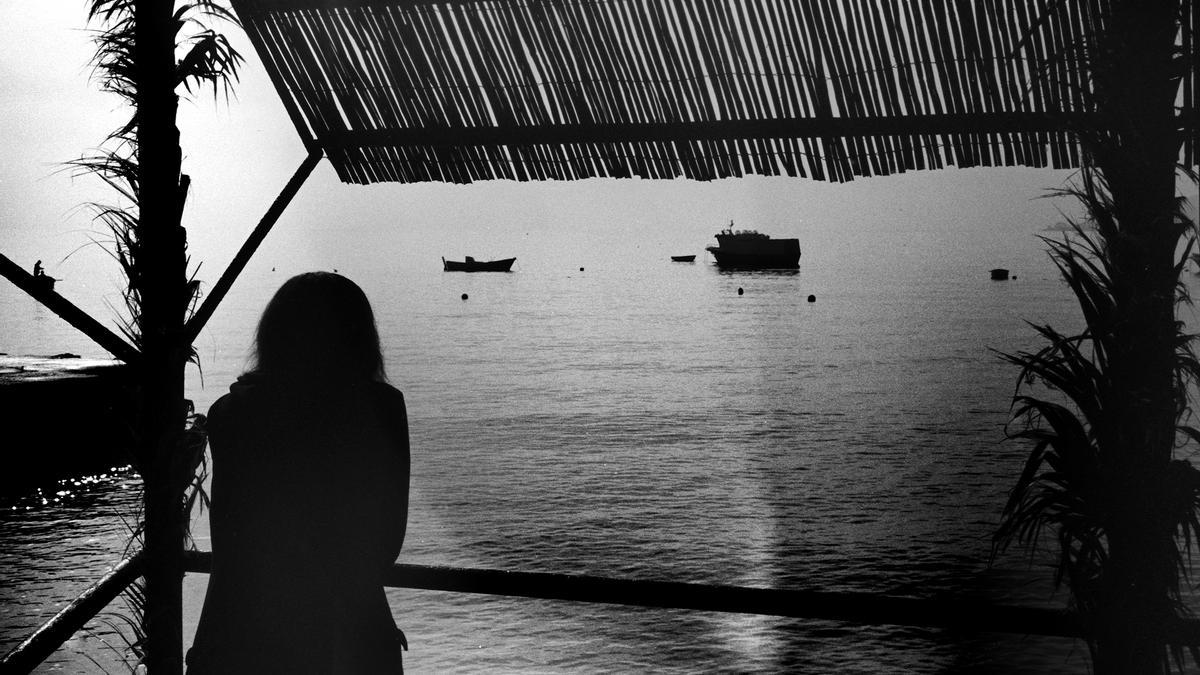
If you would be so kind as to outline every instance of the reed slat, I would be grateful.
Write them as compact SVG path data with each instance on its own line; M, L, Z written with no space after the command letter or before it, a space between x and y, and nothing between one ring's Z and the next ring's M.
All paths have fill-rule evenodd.
M322 67L319 57L312 42L311 30L305 17L301 13L292 17L289 40L293 44L299 43L293 52L296 57L298 65L308 81L307 92L316 111L316 115L324 129L341 131L345 130L348 122L339 109L333 91L332 83Z
M512 24L528 45L528 57L531 66L537 70L536 90L543 103L545 110L544 114L548 124L565 124L568 114L565 109L565 104L559 89L555 84L558 79L556 66L548 58L549 51L544 42L543 35L534 12L537 6L527 4L514 7L510 15Z
M567 52L578 57L576 62L580 72L580 80L584 87L585 105L593 122L607 123L619 118L619 103L610 84L605 80L601 54L596 49L595 41L587 29L588 24L582 7L574 3L566 3L557 8L569 40L566 47Z
M359 70L349 62L349 49L345 42L345 35L332 24L336 21L336 14L319 12L314 12L308 17L310 24L311 40L316 47L315 51L329 80L330 94L353 129L373 128L377 126L365 98L362 79L358 74Z
M444 124L450 127L470 127L483 125L485 120L481 110L470 105L470 97L465 92L472 89L455 62L455 47L452 36L448 34L443 15L439 9L432 8L416 13L414 23L424 35L424 45L432 70L432 86L438 91L443 102Z
M422 40L423 51L429 66L429 85L431 92L438 101L441 119L440 123L448 127L468 127L479 126L482 121L473 117L471 108L464 104L462 91L464 84L456 81L453 76L453 49L448 42L448 38L441 23L439 11L435 8L423 8L412 15L412 22Z
M711 36L702 30L703 23L699 21L697 13L692 8L693 2L689 0L672 0L671 5L674 12L682 44L692 52L698 65L696 75L701 78L715 109L710 119L726 120L736 118L737 103L730 99L728 91L719 81L720 71L718 67Z
M700 3L706 7L718 34L723 38L716 43L724 65L722 83L740 103L740 113L743 119L763 119L769 117L766 94L751 55L750 39L739 17L731 11L733 3L727 0L708 0Z
M645 122L659 122L679 117L681 89L669 82L662 69L661 58L657 58L654 53L658 43L644 34L642 24L631 10L634 0L622 0L609 7L613 23L637 80L632 90L640 102ZM652 163L657 164L661 157L660 148L648 147Z
M540 6L541 10L539 16L542 23L540 27L544 42L549 48L548 60L556 70L562 94L569 103L568 108L571 112L569 119L566 123L585 123L591 119L582 73L576 57L571 51L563 35L562 25L563 19L556 5L548 3Z
M786 96L782 75L783 69L773 56L779 51L774 40L774 32L769 26L765 3L754 3L738 2L735 9L750 49L748 53L754 68L760 74L759 88L763 95L764 103L761 115L767 118L790 116L786 111L793 107L785 101Z
M464 28L465 20L457 6L450 6L441 16L441 22L444 27L443 34L448 52L448 61L454 61L455 67L450 73L458 72L460 78L457 93L466 108L470 124L476 126L487 126L496 122L486 88L476 65L478 61L478 54L471 43L471 32Z
M459 6L453 6L448 9L449 18L456 31L449 45L459 57L461 71L470 71L470 82L473 86L475 104L472 111L475 126L493 126L501 124L502 120L511 123L504 112L508 107L503 98L503 90L494 79L498 69L493 68L488 57L478 43L478 31L472 26L472 18Z
M384 68L395 84L396 96L402 100L409 115L409 126L416 128L424 126L431 117L432 105L425 94L424 89L419 86L419 75L408 49L408 44L404 40L405 29L401 29L401 19L395 11L378 11L370 14L370 20L380 40L379 50L384 60Z
M297 15L287 15L263 25L271 32L268 34L275 44L277 53L286 58L292 71L295 84L291 90L311 127L315 136L334 126L333 121L326 118L327 109L320 99L320 88L302 52L307 50L303 29L297 24Z
M627 51L621 46L619 37L613 29L613 23L607 12L610 3L588 3L584 5L587 24L597 50L601 57L600 62L604 69L604 76L612 85L613 97L618 105L617 111L618 119L641 121L647 118L642 102L634 91L634 83L638 77L629 61Z
M496 53L500 56L507 78L512 100L517 107L514 113L525 125L544 125L550 122L544 105L537 92L536 76L525 55L520 36L513 26L512 11L505 8L498 8L488 13L486 20L490 25Z
M802 104L803 99L798 81L798 69L790 66L788 49L782 28L779 24L778 0L764 0L760 3L750 5L751 18L756 24L751 28L762 33L768 43L760 57L773 74L773 80L778 97L775 103L775 116L788 118L808 115Z
M393 15L398 35L397 43L405 52L406 60L412 70L414 93L423 103L425 117L421 127L447 126L446 104L436 87L436 78L434 74L434 66L421 46L425 41L416 15L412 12L395 12ZM410 170L417 171L414 165Z
M581 7L574 3L566 3L558 8L569 40L567 51L580 58L576 61L587 98L584 106L589 112L592 122L609 123L619 118L617 111L619 106L610 86L606 84L602 77L603 71L594 41L587 30L587 22Z
M368 76L372 81L379 98L383 99L381 109L386 116L381 126L412 126L415 116L393 82L386 61L386 56L379 47L383 44L373 11L363 11L352 17L343 17L343 29L350 31L361 52Z
M638 7L630 12L637 24L636 29L642 45L643 52L657 75L660 94L669 104L664 105L662 122L675 122L695 119L698 102L698 94L695 83L688 74L686 64L681 61L678 50L675 46L663 12L663 4L654 0L640 0ZM675 150L669 150L667 154L676 155Z
M662 69L662 59L653 55L658 42L645 35L642 24L635 13L631 12L632 0L626 0L612 6L610 10L613 14L615 27L620 32L623 46L628 50L628 57L638 73L639 81L636 89L638 97L643 103L646 116L644 122L658 122L678 118L680 88L671 84Z
M815 19L803 10L808 8L798 8L794 18L800 19L797 23L796 34L804 44L811 59L812 75L810 79L813 89L815 106L814 119L832 119L843 111L834 110L834 102L841 98L839 81L827 74L827 59L820 31L816 26ZM823 179L840 182L839 158L834 156L833 145L834 141L830 138L823 138L814 144L821 148L817 155L824 164ZM833 88L833 96L829 93Z
M836 56L835 68L841 75L843 97L839 104L842 114L848 117L876 117L879 113L870 81L868 59L865 59L857 31L847 9L854 2L844 3L836 0L828 3L826 15L827 35L841 35L844 39L827 41L833 48L830 52ZM838 145L846 148L845 159L848 163L847 174L869 176L875 173L869 168L872 164L868 158L871 140L862 136L838 140Z
M680 109L685 106L681 103L682 88L673 84L665 69L663 56L657 52L659 42L646 33L644 24L638 12L631 12L631 0L616 4L612 10L617 18L618 28L621 32L623 43L630 52L630 58L641 78L637 89L639 98L643 101L647 115L643 121L650 122L659 122L678 119ZM656 157L660 151L656 149Z
M343 69L353 87L356 101L371 125L377 127L389 127L398 125L398 121L391 107L391 103L383 83L374 78L369 59L364 52L369 49L368 44L363 42L357 27L362 25L360 21L349 16L349 11L330 14L326 19L337 41L337 47L345 53L346 62Z
M785 0L768 0L771 19L781 53L780 58L783 63L792 95L793 106L788 118L803 118L817 115L819 107L816 101L815 84L816 76L807 44L800 38L800 21L792 14L793 5Z

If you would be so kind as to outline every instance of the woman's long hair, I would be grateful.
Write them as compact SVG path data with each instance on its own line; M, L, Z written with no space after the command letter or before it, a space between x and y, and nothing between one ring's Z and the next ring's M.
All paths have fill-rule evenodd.
M359 286L341 275L324 272L310 272L294 276L283 284L267 305L257 329L252 371L270 380L301 385L321 385L386 380L378 333L373 312L366 296Z

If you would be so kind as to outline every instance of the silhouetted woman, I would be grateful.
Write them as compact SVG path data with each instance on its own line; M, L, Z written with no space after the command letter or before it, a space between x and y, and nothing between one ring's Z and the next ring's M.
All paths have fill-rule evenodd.
M188 657L188 675L240 673L402 673L403 634L396 627L382 587L382 576L401 550L406 526L409 472L407 412L401 392L386 384L376 325L368 300L356 284L334 273L306 273L287 280L269 303L257 328L255 364L211 408L207 423L213 464L210 514L213 566L196 636Z

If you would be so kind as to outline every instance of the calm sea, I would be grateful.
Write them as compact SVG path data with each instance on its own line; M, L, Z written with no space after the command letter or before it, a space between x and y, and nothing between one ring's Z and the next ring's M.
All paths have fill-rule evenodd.
M801 269L785 273L720 271L702 249L726 220L718 213L709 222L589 220L587 228L554 227L559 220L467 224L453 232L303 224L272 237L198 343L203 377L193 368L189 392L204 410L244 366L255 319L268 297L289 274L311 268L337 269L361 283L376 307L391 378L408 399L413 452L412 507L402 562L788 588L859 591L920 597L953 596L1056 606L1045 559L1013 554L988 567L990 536L1027 449L1003 438L1016 372L990 351L1037 347L1026 319L1074 330L1078 314L1035 237L1047 223L925 221L909 212L900 227L863 229L852 222L802 225L782 220L735 224L802 239ZM412 644L405 663L411 672L1087 672L1084 645L1067 640L647 609L392 590L393 611ZM125 540L121 514L132 514L137 481L121 474L71 489L70 494L12 504L0 517L1 648L10 647L115 560ZM67 333L53 317L6 288L0 296L6 315L32 318L5 328L10 353L38 353ZM439 257L518 257L510 274L443 273ZM46 670L92 670L97 641L82 637L69 643ZM204 579L188 577L188 624L195 622ZM988 269L1010 267L1017 279L993 283ZM694 264L671 263L669 255L697 253ZM202 518L195 526L201 548L208 547Z

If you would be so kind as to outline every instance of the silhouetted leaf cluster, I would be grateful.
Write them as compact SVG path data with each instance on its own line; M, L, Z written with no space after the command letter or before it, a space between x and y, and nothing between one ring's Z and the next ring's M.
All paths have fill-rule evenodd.
M89 9L89 21L104 26L95 34L96 52L93 59L94 75L104 90L118 94L133 111L128 121L110 133L96 153L68 163L78 171L97 176L113 189L118 200L113 204L93 203L94 218L111 234L107 249L122 269L127 282L124 292L125 317L122 321L122 331L136 347L142 346L138 324L145 280L140 273L138 262L142 255L140 244L144 236L138 208L141 201L137 142L139 85L135 59L137 44L134 33L134 0L92 0ZM231 96L243 58L230 44L226 37L208 27L205 21L216 20L240 25L235 14L216 0L197 0L179 5L174 14L174 39L180 56L175 65L174 81L189 95L211 86L214 98ZM188 316L193 312L201 292L196 268L191 271L181 300ZM181 176L182 193L186 194L187 176Z
M1077 300L1087 327L1077 335L1066 335L1047 325L1032 325L1046 345L1039 350L1000 355L1021 369L1013 404L1014 438L1031 442L1033 447L1002 514L1002 522L994 538L994 554L1017 542L1037 551L1047 534L1053 538L1056 557L1055 584L1069 587L1073 606L1086 613L1094 612L1101 600L1109 556L1107 535L1117 517L1112 497L1123 479L1113 455L1124 452L1113 425L1122 423L1111 412L1119 408L1119 400L1131 394L1114 385L1110 356L1115 352L1114 327L1123 319L1116 295L1111 257L1106 243L1122 235L1103 175L1086 166L1073 186L1054 194L1075 197L1086 207L1087 223L1070 222L1071 230L1061 241L1044 238L1053 261ZM1179 580L1187 580L1192 545L1200 540L1200 472L1186 460L1173 459L1154 482L1162 491L1155 497L1159 516L1175 534L1174 564L1179 574L1169 592L1178 612L1188 613L1180 598ZM1177 321L1175 375L1179 446L1190 440L1200 444L1200 432L1189 424L1189 389L1200 381L1194 336L1183 332L1183 324ZM1195 242L1190 234L1175 270L1178 280ZM1062 395L1039 397L1024 392L1036 383ZM1192 230L1179 201L1177 218ZM1176 296L1182 303L1190 300L1181 284ZM1175 662L1182 669L1181 653L1174 651Z

